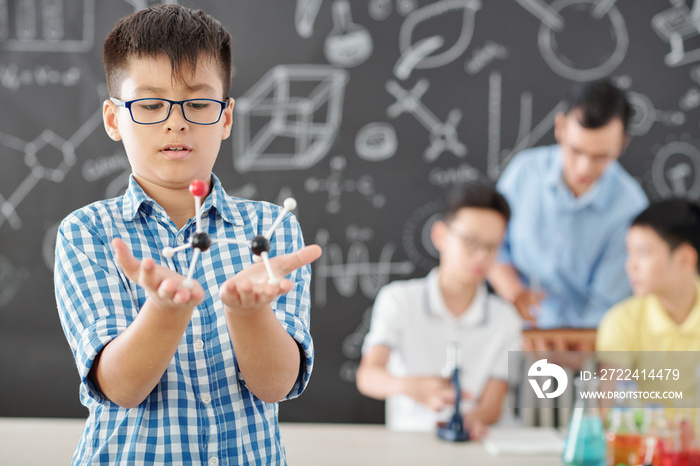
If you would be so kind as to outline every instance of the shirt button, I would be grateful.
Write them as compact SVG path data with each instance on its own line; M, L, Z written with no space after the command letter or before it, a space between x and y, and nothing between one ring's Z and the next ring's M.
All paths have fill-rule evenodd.
M183 243L184 241L184 237L182 233L178 235L177 238L178 243Z
M209 460L209 465L211 466L215 466L219 464L219 461L217 457L211 457Z
M207 404L211 403L211 396L208 394L203 394L201 397L201 401L205 404Z
M195 348L197 349L201 349L204 347L204 343L201 339L197 339L194 343Z

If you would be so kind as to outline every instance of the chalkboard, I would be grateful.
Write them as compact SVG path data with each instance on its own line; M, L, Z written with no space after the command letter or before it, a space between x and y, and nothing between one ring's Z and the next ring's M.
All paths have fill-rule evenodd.
M284 0L183 1L183 5L201 8L218 18L234 35L234 79L230 95L236 99L233 136L224 143L214 170L231 194L278 203L290 194L298 200L298 215L307 241L323 245L324 255L313 267L311 328L316 350L315 368L309 388L299 399L281 404L281 420L321 422L383 422L383 404L361 396L354 386L354 376L373 301L379 288L390 281L425 275L437 260L427 234L447 192L456 184L484 177L496 180L514 154L529 146L553 143L552 126L562 96L572 84L609 75L628 92L635 111L631 131L635 138L620 161L654 200L679 195L700 199L700 142L697 138L700 95L700 4L681 1L595 0ZM57 225L68 212L96 200L121 194L130 169L122 146L108 139L102 127L101 102L107 97L101 61L102 40L118 18L157 2L142 0L4 0L0 2L0 380L0 416L82 417L87 414L78 401L78 375L58 320L52 285L53 250Z

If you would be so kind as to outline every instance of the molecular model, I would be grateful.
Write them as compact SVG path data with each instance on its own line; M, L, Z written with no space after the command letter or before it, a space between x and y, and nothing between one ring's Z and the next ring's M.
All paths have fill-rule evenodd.
M264 234L255 236L252 240L243 240L211 238L209 234L203 231L201 223L201 212L202 199L207 193L207 184L201 180L193 180L188 189L195 199L195 210L196 230L189 243L173 248L168 246L162 250L162 254L168 258L173 257L175 253L192 247L194 252L189 268L186 279L181 285L186 288L190 288L194 285L192 279L197 261L201 253L209 249L212 243L221 243L249 245L255 262L263 261L269 277L268 283L276 284L280 281L274 274L270 265L268 255L271 247L270 240L272 234L287 213L295 209L297 204L293 198L287 198L283 205L284 210L280 213L269 229Z

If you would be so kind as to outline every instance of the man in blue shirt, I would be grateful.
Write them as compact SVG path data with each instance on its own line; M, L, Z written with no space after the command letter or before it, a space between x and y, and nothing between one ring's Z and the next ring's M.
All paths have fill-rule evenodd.
M286 464L277 418L279 401L300 395L308 383L313 361L313 345L309 329L310 263L321 255L319 246L304 247L299 225L292 214L286 214L270 240L270 267L281 280L272 284L262 263L254 264L248 246L218 243L200 257L192 280L184 284L193 252L191 248L166 258L160 251L188 243L200 225L188 187L195 178L203 181L207 191L200 209L202 231L219 238L249 240L269 229L282 209L267 203L230 198L212 172L222 141L231 133L233 101L226 96L231 80L231 36L215 18L174 4L142 10L121 20L105 39L104 60L110 99L103 103L104 128L112 139L123 143L133 172L125 196L94 203L70 214L60 225L56 246L55 287L60 319L81 377L80 398L90 413L72 464L98 464Z
M626 257L625 236L632 219L649 204L641 186L619 165L618 159L628 145L630 138L627 129L632 110L622 91L606 80L583 84L572 90L565 100L565 111L556 116L554 132L558 145L532 148L515 156L498 181L497 188L507 198L512 210L512 218L496 264L489 275L489 281L497 292L515 304L522 317L541 328L571 327L595 329L606 310L631 294L624 267Z

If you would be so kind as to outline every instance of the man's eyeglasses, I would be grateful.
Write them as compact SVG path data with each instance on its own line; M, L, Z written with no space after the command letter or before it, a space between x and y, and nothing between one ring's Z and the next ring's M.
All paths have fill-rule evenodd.
M619 155L615 156L607 155L593 155L587 154L580 150L566 143L560 142L560 146L565 149L565 151L573 157L577 159L585 157L591 164L600 167L604 167L610 162L618 159Z
M462 243L464 248L468 254L474 254L481 250L482 250L489 256L496 254L500 247L500 243L490 243L484 242L475 237L456 230L456 229L448 225L448 231L458 238Z
M147 125L160 123L166 121L169 117L173 105L180 105L185 119L189 122L201 125L211 125L217 123L220 119L221 115L228 104L228 97L225 102L212 99L191 99L179 101L174 101L166 99L148 98L134 100L125 102L110 96L110 100L118 106L124 107L128 109L132 119L135 123Z

